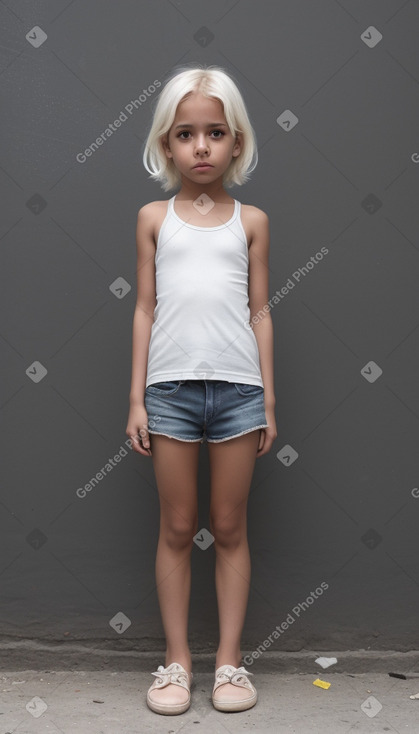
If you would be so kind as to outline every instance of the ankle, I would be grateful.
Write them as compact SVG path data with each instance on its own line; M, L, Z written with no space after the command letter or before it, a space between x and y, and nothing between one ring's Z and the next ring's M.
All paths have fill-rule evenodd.
M178 663L183 666L183 667L188 673L192 672L192 661L190 653L181 652L181 653L173 654L167 651L165 659L165 667L167 667L174 662Z
M235 667L239 667L242 659L241 653L217 653L216 657L215 668L217 669L222 666L227 664Z

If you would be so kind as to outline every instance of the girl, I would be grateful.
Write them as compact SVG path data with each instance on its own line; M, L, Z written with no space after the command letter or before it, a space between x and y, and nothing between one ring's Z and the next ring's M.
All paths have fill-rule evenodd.
M157 592L166 640L165 667L160 664L147 694L147 705L159 714L177 714L188 710L191 700L192 666L187 634L190 591L190 554L198 528L197 475L200 442L208 442L211 481L210 529L216 555L215 577L220 633L212 698L214 708L224 711L246 710L256 703L257 692L241 662L240 638L245 618L251 573L246 521L247 501L256 458L268 453L276 437L272 322L268 307L264 310L268 297L269 218L261 209L241 203L227 194L225 188L243 184L257 164L256 140L241 94L233 79L218 66L178 69L160 92L142 161L154 180L162 182L163 190L179 189L169 200L151 202L139 210L137 223L138 287L133 326L133 351L129 417L126 431L138 453L152 458L160 502L160 530L156 561Z

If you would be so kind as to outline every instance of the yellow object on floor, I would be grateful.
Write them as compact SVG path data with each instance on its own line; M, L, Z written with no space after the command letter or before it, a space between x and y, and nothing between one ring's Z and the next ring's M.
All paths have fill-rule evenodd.
M314 681L313 680L313 685L315 685L319 687L324 689L328 689L332 683L323 681L318 678Z

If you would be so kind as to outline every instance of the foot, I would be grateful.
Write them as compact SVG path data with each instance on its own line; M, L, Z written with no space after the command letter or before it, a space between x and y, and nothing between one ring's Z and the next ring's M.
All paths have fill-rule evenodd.
M155 680L148 692L147 699L150 708L159 713L182 713L186 708L190 700L190 689L193 677L191 671L187 670L179 663L176 661L165 667L160 666L155 673ZM169 682L172 677L185 685ZM166 684L161 687L154 686L161 686L163 681ZM160 677L156 674L160 672Z
M242 666L238 667L226 664L216 669L215 681L212 694L212 701L215 708L222 711L243 711L255 705L257 700L257 692L254 686L249 680L248 676L253 675Z
M216 690L220 692L219 696L224 700L243 700L248 698L249 694L248 689L237 686L227 682L221 686ZM224 658L216 658L216 671L222 666L227 664L236 668L240 666L240 660L237 660L232 663ZM214 698L217 699L217 693Z

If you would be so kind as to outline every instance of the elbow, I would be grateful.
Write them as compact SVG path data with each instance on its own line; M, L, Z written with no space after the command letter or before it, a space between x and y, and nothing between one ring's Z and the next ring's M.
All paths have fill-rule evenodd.
M137 300L135 307L134 317L142 318L153 321L154 319L154 314L156 303L148 302Z
M258 326L263 323L265 324L265 329L267 323L272 323L272 320L270 310L266 310L266 305L263 308L251 315L250 322L251 327L254 328Z

